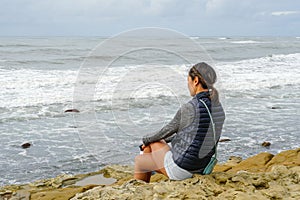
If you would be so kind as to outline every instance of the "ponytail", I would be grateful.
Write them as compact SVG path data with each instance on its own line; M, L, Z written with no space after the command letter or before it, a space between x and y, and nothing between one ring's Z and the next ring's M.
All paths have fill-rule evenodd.
M208 87L210 95L210 100L215 104L219 104L219 94L217 90L213 85L209 85Z

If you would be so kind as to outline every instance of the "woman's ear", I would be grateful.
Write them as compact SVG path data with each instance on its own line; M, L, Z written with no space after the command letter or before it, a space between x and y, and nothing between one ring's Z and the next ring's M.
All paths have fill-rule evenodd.
M195 78L193 82L195 87L196 86L197 86L199 82L199 80L198 76L195 76Z

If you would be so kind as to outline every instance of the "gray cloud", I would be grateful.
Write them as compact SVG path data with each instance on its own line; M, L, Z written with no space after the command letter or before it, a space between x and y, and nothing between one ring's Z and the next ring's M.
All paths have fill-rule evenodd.
M277 11L275 12L271 12L271 15L275 16L279 16L292 15L296 15L300 14L300 11Z
M86 0L44 0L40 1L34 0L0 0L0 23L2 35L111 35L127 29L145 26L160 26L174 29L192 35L271 35L279 30L273 27L288 26L294 26L299 23L300 19L299 15L300 5L297 1L291 0L193 0L186 1L178 0ZM280 32L281 35L295 34L294 35L300 34L300 30L293 29L293 32L285 32L283 28Z

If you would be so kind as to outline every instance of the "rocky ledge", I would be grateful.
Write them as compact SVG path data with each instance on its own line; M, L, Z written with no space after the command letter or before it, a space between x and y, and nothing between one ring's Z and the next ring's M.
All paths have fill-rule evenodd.
M162 175L156 173L151 179L150 184L132 179L133 171L133 167L116 165L108 166L97 172L82 175L70 176L64 175L51 179L37 181L32 184L7 186L0 188L0 199L37 199L41 200L56 199L88 200L101 199L221 199L257 199L261 200L268 199L300 199L300 148L297 149L284 151L276 155L264 152L244 160L238 157L232 157L225 163L216 166L213 173L209 175L194 175L192 178L181 181L171 181ZM113 183L108 184L95 184L77 185L79 181L97 175L102 175L107 178L113 178Z

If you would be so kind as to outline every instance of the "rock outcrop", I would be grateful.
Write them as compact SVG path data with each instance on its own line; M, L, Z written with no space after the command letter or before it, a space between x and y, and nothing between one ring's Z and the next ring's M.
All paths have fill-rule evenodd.
M148 184L144 182L131 179L122 183L104 187L96 187L83 193L79 193L71 200L115 199L222 199L256 199L260 200L269 199L300 199L300 166L289 168L282 165L276 165L271 168L270 172L260 173L253 173L245 171L241 171L237 173L223 172L216 172L209 175L194 175L192 178L181 181L162 180L158 182L152 182Z
M5 199L33 199L46 200L55 199L62 200L66 199L79 200L106 199L209 199L227 199L231 200L238 199L242 200L255 199L259 200L270 199L300 199L300 149L284 151L276 155L268 153L261 153L244 160L239 157L231 156L226 163L217 165L211 175L194 175L192 178L180 181L171 181L161 174L156 174L151 177L150 184L132 179L133 175L133 166L110 165L97 172L73 176L67 175L62 175L55 178L37 181L26 185L17 185L7 186L0 188L0 200ZM116 182L110 185L96 185L76 186L76 182L87 177L95 176L95 174L103 174L104 177L116 179Z
M300 147L299 149L284 151L274 156L269 153L261 153L245 160L238 157L231 157L225 164L217 165L214 171L211 175L194 175L192 178L181 181L171 181L165 178L163 175L157 174L151 177L151 182L148 184L138 180L129 179L132 172L127 175L125 180L120 179L118 182L110 186L102 187L96 187L83 193L79 193L71 200L114 199L221 199L239 199L243 200L254 199L260 200L269 199L300 199ZM106 176L116 178L121 176L113 174L107 173ZM114 172L110 167L109 171ZM116 171L124 171L119 169Z

